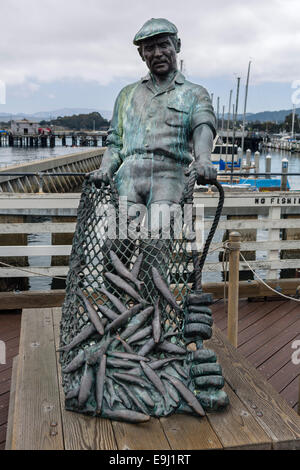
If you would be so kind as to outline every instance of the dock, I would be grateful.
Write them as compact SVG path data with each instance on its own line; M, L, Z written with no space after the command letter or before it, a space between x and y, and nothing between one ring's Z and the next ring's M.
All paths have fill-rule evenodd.
M59 131L48 133L33 133L27 134L8 131L0 133L0 147L39 148L48 148L46 147L54 148L59 141L59 145L66 146L68 139L73 147L102 147L106 145L107 131L69 131Z
M246 300L240 300L239 345L237 351L226 339L226 313L223 301L219 300L212 306L215 325L213 338L204 344L214 349L222 366L226 382L226 390L230 398L230 408L219 413L210 413L203 419L181 415L174 415L168 418L154 419L143 425L134 425L78 415L64 410L62 392L59 381L59 366L55 349L58 344L58 335L60 308L28 309L22 312L22 332L19 340L21 314L15 314L14 319L6 314L0 314L0 330L6 323L7 331L11 330L11 336L7 367L0 366L0 405L1 409L0 448L4 448L7 429L6 449L99 449L103 450L146 449L164 450L221 449L300 449L300 418L295 412L297 404L297 380L298 368L290 363L291 343L299 336L300 310L290 301L250 302ZM8 413L10 383L12 396ZM18 358L12 361L12 356L18 354ZM20 340L19 351L17 345Z

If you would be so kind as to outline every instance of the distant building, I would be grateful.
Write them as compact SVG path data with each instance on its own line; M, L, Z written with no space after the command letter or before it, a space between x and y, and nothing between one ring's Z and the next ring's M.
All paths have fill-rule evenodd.
M18 120L12 121L11 126L11 131L13 135L17 135L24 136L29 135L27 136L37 135L39 132L39 123L34 121L30 121L26 119L22 119L24 120Z

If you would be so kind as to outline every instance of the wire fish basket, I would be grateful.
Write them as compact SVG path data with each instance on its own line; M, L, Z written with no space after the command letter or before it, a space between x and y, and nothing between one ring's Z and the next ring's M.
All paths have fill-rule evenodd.
M195 414L204 414L201 405L196 401L188 371L188 364L191 353L187 348L188 344L183 334L184 320L185 296L190 292L193 275L193 264L188 240L182 232L181 238L153 239L138 235L133 239L119 232L124 218L120 211L118 195L113 184L97 189L94 184L86 180L83 185L66 286L66 294L62 310L60 345L60 361L62 368L62 381L65 394L66 409L90 415L135 422L146 421L151 416L165 416L176 411L183 411L187 408Z

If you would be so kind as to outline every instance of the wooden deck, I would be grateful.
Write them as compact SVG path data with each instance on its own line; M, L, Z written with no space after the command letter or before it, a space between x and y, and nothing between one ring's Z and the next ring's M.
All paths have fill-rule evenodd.
M287 301L251 302L241 299L239 317L239 352L248 359L289 404L295 411L297 407L300 368L291 362L291 356L293 352L292 345L293 341L300 339L300 306L296 302ZM7 365L0 365L0 449L4 449L5 445L12 366L12 360L18 353L21 317L20 313L2 312L0 316L0 340L5 341L7 349ZM217 301L213 307L214 318L216 326L226 333L226 316L223 301ZM211 341L210 346L215 349L218 355L224 353L224 348L217 334ZM231 387L235 386L233 377L227 377L228 381ZM230 349L225 354L225 360L230 361Z

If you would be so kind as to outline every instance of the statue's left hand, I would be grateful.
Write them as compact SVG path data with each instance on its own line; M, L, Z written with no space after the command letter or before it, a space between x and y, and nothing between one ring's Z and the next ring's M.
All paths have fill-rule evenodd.
M213 164L209 161L210 160L204 162L200 160L195 160L191 165L186 172L187 177L188 176L193 172L191 171L196 171L197 179L197 184L205 185L217 179L217 171Z

